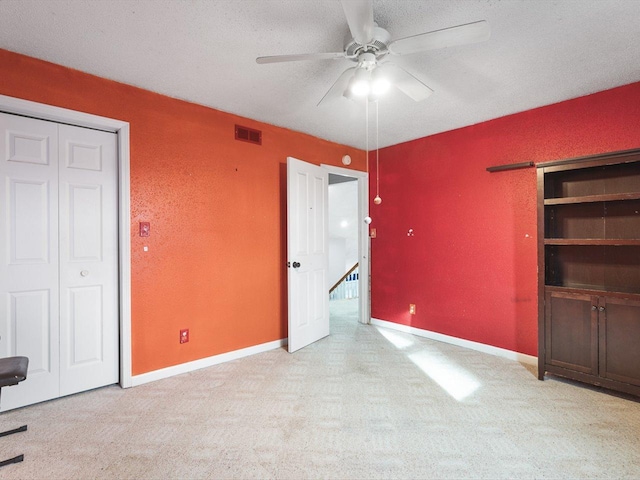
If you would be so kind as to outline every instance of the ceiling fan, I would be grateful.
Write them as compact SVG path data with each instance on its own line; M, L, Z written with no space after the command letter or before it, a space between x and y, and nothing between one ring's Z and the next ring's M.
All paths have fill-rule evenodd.
M343 52L263 56L256 58L258 64L311 60L348 59L358 64L344 71L318 104L322 104L344 96L350 99L359 96L368 96L377 97L383 93L392 85L415 101L423 101L433 92L429 87L405 70L388 61L380 62L388 56L404 55L436 49L479 42L488 40L490 33L489 24L484 20L393 40L389 32L378 26L373 19L373 0L341 0L351 35L346 37Z

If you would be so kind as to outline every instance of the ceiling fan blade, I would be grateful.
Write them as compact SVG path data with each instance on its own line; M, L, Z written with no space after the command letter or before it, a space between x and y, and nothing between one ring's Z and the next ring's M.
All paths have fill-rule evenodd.
M372 41L374 25L372 0L342 0L341 2L351 34L355 41L361 45L366 45Z
M391 83L405 94L417 102L424 100L430 96L434 91L415 77L405 70L392 63L386 63L377 67L377 69L381 75L387 78Z
M333 85L320 101L317 106L324 104L336 99L342 97L344 93L348 86L349 82L354 74L356 67L352 67L344 71Z
M399 55L410 54L430 50L480 42L488 40L490 36L490 28L488 23L484 20L475 22L408 37L395 40L389 44L389 50L391 54Z
M266 56L256 57L256 63L261 64L275 63L299 61L312 60L325 60L346 58L344 52L337 52L333 53L320 53L302 54L284 55Z

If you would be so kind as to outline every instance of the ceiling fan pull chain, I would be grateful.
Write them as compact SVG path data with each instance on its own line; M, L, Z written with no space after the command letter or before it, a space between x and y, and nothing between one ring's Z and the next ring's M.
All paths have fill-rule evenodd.
M366 157L366 170L368 174L369 172L369 141L368 137L369 127L369 119L368 98L365 102L365 131L366 129L365 135Z
M374 204L378 205L382 203L382 199L379 195L379 112L379 100L377 99L375 100L376 110L376 196L374 199Z
M376 109L376 195L379 199L379 140L379 101L377 100L375 101Z

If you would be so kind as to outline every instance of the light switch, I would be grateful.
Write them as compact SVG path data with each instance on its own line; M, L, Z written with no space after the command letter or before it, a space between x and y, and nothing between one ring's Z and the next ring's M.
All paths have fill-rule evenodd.
M376 238L377 234L376 228L371 228L370 231L370 238Z

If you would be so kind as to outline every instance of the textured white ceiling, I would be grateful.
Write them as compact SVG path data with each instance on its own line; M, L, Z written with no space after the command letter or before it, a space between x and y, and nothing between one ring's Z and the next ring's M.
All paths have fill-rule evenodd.
M330 105L315 106L341 73L352 64L348 59L257 65L254 58L264 55L342 51L343 38L348 29L339 0L0 0L0 47L129 84L349 145L365 148L364 108L343 98ZM396 62L436 91L429 99L417 104L395 90L380 101L379 145L383 147L640 80L640 0L374 0L374 17L380 26L389 30L393 39L484 19L489 22L493 34L488 42L393 58Z

